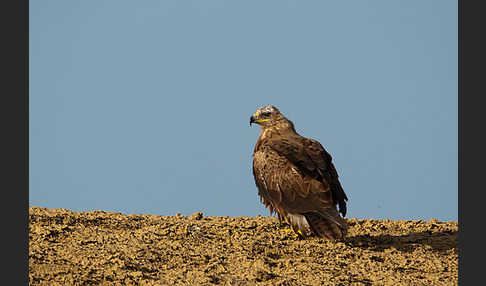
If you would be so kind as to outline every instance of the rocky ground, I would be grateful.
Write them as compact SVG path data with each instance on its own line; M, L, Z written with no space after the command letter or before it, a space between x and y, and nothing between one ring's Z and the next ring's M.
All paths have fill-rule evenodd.
M301 240L274 217L205 217L201 212L190 216L129 215L102 211L78 212L62 209L29 208L29 285L245 285L458 285L458 222L408 220L347 219L350 226L348 237L343 241L337 242L316 238Z

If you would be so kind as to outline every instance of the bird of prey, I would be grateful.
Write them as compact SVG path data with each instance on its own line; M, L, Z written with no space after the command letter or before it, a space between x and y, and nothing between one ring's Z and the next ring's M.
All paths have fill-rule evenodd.
M338 179L338 175L330 155L319 142L313 139L303 137L297 133L292 122L285 117L275 106L270 105L257 109L250 119L250 124L255 123L261 127L261 131L255 146L253 156L253 174L261 201L270 210L270 214L277 213L280 221L285 221L291 225L293 231L303 238L315 235L319 237L330 239L343 239L347 232L347 223L343 218L346 214L346 203L348 199Z

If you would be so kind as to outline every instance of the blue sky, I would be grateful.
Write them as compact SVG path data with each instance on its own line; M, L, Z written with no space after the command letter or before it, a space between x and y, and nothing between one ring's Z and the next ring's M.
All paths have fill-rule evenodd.
M139 214L188 215L198 211L217 216L244 216L269 215L258 198L251 170L253 148L260 131L257 126L249 127L249 116L260 106L273 104L292 121L301 135L317 139L330 152L349 200L347 217L368 218L457 220L458 181L457 68L457 1L441 0L266 1L100 0L30 0L29 86L30 90L30 205L79 211L100 210Z

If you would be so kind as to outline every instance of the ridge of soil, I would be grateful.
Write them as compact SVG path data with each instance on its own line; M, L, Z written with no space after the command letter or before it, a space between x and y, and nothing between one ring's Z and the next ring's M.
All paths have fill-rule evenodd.
M201 212L188 216L127 215L119 213L100 211L76 212L64 209L49 209L38 207L29 207L29 285L365 285L458 285L458 222L411 220L347 219L349 226L348 236L342 241L330 241L320 238L300 239L275 217L225 217L203 216Z

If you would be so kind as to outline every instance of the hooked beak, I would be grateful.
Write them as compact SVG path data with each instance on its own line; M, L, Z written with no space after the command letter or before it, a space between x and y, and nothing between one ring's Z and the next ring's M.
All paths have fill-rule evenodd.
M250 118L250 125L251 127L252 123L256 123L256 118L252 115Z

